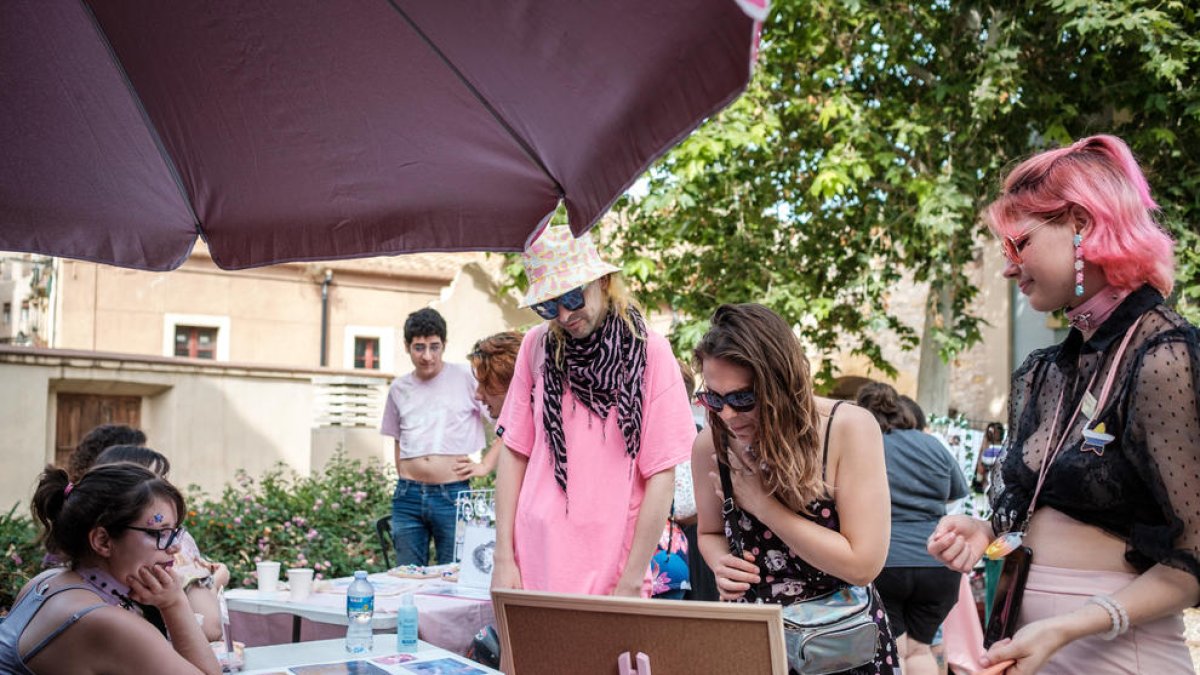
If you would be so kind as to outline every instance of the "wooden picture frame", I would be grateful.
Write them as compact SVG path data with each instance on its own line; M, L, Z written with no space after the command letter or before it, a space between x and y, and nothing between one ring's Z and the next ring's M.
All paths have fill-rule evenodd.
M638 652L648 655L653 675L730 675L734 673L769 673L773 675L788 675L781 609L779 605L706 602L560 594L520 590L492 590L492 596L504 662L513 666L510 675L615 675L620 654L627 652L635 663Z

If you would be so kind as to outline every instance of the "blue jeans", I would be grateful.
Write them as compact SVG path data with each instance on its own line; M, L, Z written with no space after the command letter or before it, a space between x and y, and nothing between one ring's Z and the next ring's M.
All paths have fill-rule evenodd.
M392 533L398 565L425 565L429 563L429 548L431 535L434 542L437 564L454 562L456 519L456 503L459 493L469 489L469 481L459 481L441 484L430 484L401 478L397 481L392 504Z

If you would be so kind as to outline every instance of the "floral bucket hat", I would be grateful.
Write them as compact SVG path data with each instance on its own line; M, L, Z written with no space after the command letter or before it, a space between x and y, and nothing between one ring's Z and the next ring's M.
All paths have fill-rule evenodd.
M620 269L602 260L589 234L575 238L568 226L550 226L521 254L529 286L520 306L527 307L556 297Z

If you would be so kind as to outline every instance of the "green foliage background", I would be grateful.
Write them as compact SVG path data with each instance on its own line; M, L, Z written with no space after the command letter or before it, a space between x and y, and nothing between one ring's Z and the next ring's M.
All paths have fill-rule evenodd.
M976 219L981 207L995 196L1003 171L1031 153L1099 132L1126 138L1146 169L1165 224L1179 240L1178 307L1194 321L1200 317L1200 258L1196 225L1200 211L1200 31L1194 2L1129 0L1057 0L1033 2L867 2L859 0L777 0L765 28L756 75L745 97L711 120L650 170L645 189L619 203L617 225L597 233L616 251L642 300L676 310L679 320L671 336L678 351L687 352L702 333L711 310L723 302L759 301L791 320L819 351L830 352L844 336L882 372L893 372L876 340L886 329L914 347L919 337L888 310L888 295L905 274L930 283L938 351L947 360L979 339L979 322L968 310L977 290L964 273L980 255L1000 255Z

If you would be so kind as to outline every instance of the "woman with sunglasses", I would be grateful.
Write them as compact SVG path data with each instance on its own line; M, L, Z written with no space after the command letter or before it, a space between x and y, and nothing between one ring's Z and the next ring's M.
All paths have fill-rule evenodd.
M191 610L178 576L172 570L181 532L180 519L186 511L183 498L174 486L140 465L124 463L92 468L76 483L70 482L65 471L50 466L43 472L32 501L32 512L43 529L43 540L48 549L67 562L67 566L43 572L25 585L0 629L0 672L21 674L66 673L220 673L220 667ZM170 642L140 616L139 604L157 608L170 635Z
M709 425L695 440L692 463L697 487L707 479L714 489L696 490L700 551L715 574L722 600L789 604L830 593L848 585L867 586L878 576L886 558L890 528L890 504L880 428L867 410L815 396L808 361L789 325L771 310L756 304L722 305L713 315L711 327L694 351L706 387L697 397L708 410ZM872 619L879 625L880 637L874 657L846 672L855 674L899 672L898 656L879 597L871 588ZM732 507L722 507L732 497Z
M1038 311L1064 310L1072 328L1064 342L1031 354L1013 376L1008 437L992 470L990 523L956 515L944 518L929 540L929 552L953 569L968 573L982 557L1001 558L1013 552L1006 570L1032 552L1024 589L1001 578L999 589L1013 588L1010 617L1015 634L990 646L986 663L1014 660L1010 673L1193 673L1183 635L1182 610L1200 602L1200 503L1195 489L1200 453L1200 333L1163 302L1174 286L1173 242L1153 218L1157 210L1144 177L1126 144L1113 136L1096 136L1035 156L1016 167L1005 180L1002 194L983 213L988 226L1000 237L1008 262L1004 271Z

